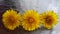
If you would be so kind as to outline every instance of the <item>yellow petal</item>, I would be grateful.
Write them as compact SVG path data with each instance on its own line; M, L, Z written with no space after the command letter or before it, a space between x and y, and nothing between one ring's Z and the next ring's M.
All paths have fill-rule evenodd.
M48 29L50 29L55 25L56 25L58 21L58 17L57 12L56 14L53 10L49 10L47 11L42 13L41 16L43 24L44 27Z
M40 19L39 14L37 11L33 10L26 10L28 11L24 11L26 12L22 15L23 19L22 25L25 30L32 31L38 28L39 28L40 24L40 20L39 17Z
M12 9L10 10L6 10L4 14L2 16L2 20L5 27L10 30L14 30L16 27L20 27L19 26L21 22L20 23L21 17L20 13L16 13L18 12Z

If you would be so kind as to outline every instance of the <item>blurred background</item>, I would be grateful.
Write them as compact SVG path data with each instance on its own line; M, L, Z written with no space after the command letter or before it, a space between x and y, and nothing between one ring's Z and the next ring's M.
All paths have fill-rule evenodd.
M32 9L36 10L40 13L41 13L47 10L52 10L56 11L59 16L59 21L60 19L60 0L0 0L0 17L4 12L4 10L12 8L18 11L22 14L24 10L27 10ZM40 29L30 32L26 31L22 28L21 27L16 29L17 30L12 31L5 29L5 28L1 22L1 19L0 22L0 34L60 34L60 26L59 28L60 24L60 20L58 23L55 27L52 28L54 29L48 30L44 29ZM1 16L0 19L2 18ZM4 8L4 9L3 10L3 8Z

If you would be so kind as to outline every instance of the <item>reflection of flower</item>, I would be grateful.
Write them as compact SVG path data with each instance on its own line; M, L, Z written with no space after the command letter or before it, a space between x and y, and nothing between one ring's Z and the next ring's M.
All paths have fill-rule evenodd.
M23 21L22 25L25 30L32 31L38 28L40 25L39 15L38 12L37 12L33 10L28 10L21 16L23 17Z
M6 10L6 11L3 15L2 17L4 18L2 20L5 27L11 30L13 30L17 27L19 27L21 15L14 10Z
M56 13L52 10L48 10L50 11L47 11L41 14L41 16L43 24L44 27L50 29L55 25L56 25L58 21L58 17Z

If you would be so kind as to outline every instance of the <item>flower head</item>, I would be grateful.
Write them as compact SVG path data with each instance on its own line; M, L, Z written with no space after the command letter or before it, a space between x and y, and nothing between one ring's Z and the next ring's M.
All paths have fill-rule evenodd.
M23 19L22 25L25 30L32 31L36 29L40 26L40 21L38 12L34 10L26 10L28 11L24 11L26 12L22 15Z
M56 25L58 21L58 17L57 12L56 14L53 10L49 10L47 11L42 13L41 16L43 24L44 27L50 29L55 25Z
M6 11L2 16L2 20L5 27L10 30L13 30L17 27L19 27L21 18L21 15L14 10L12 9L10 10L6 10Z

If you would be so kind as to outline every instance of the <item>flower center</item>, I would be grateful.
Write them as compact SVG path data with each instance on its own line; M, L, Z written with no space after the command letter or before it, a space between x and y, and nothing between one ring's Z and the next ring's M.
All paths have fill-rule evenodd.
M53 20L54 19L50 16L48 16L45 18L45 22L50 25L52 24Z
M28 21L29 23L33 23L35 21L34 18L30 17L29 16Z
M13 17L15 16L9 16L8 19L8 24L9 22L11 26L12 25L16 22L16 19Z

